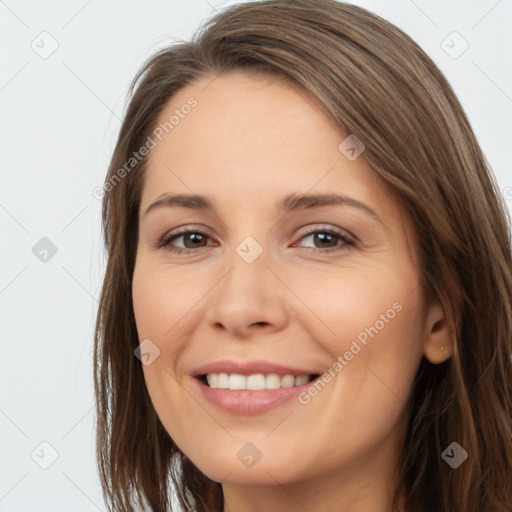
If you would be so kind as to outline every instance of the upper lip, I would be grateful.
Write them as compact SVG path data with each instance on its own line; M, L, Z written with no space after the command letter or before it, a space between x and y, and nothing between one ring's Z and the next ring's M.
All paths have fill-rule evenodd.
M192 375L196 377L207 374L216 373L222 373L248 375L255 374L268 374L272 373L280 375L289 375L298 376L319 374L321 372L311 371L307 369L296 368L269 361L261 360L233 361L235 360L218 360L199 366L193 370Z

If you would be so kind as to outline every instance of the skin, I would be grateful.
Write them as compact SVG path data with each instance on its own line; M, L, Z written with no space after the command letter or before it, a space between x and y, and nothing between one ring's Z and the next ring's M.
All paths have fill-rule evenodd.
M160 119L163 123L193 95L199 104L151 150L141 198L139 237L133 283L133 304L140 341L149 338L159 349L161 355L143 369L150 396L163 425L177 445L206 476L222 484L227 511L248 512L279 510L391 512L393 480L408 414L406 403L422 356L437 364L452 355L445 315L440 303L426 304L421 286L414 231L387 185L362 156L351 162L337 148L347 136L318 104L303 91L272 78L232 72L213 79L215 74L180 90L168 104ZM294 400L257 416L231 415L204 401L190 375L198 366L217 359L264 359L296 367L328 370L366 327L372 326L396 303L403 307L306 406ZM341 193L372 207L382 223L356 207L332 205L285 213L275 210L275 202L292 193ZM145 215L147 207L164 193L206 194L216 202L217 214L178 206L155 208ZM186 225L209 235L199 244L186 235L171 242L185 251L179 254L155 246L165 236ZM264 251L249 265L235 250L248 235L254 238ZM249 441L261 452L261 459L250 469L240 462L236 453ZM356 246L348 246L336 237L324 244L309 233L323 233L326 228L357 237Z

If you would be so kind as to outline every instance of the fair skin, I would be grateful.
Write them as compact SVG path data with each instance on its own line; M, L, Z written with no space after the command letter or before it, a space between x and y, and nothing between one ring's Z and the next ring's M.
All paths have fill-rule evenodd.
M164 122L193 95L199 104L151 150L141 198L138 245L133 282L133 305L140 340L151 339L161 355L143 369L150 396L163 425L177 445L207 477L222 483L226 512L290 511L391 512L393 481L408 414L406 403L422 356L437 364L452 355L445 316L440 304L426 304L422 291L414 231L386 184L361 155L352 162L337 148L347 136L307 94L277 80L234 73L203 79L180 90L170 101L160 119ZM193 371L200 366L221 359L239 362L266 360L320 375L331 367L343 356L343 367L306 405L293 398L258 414L235 414L205 400ZM305 194L335 193L355 199L373 210L379 218L348 204L326 205L284 212L276 210L276 203L290 193ZM164 194L197 194L209 196L217 212L174 205L146 209ZM377 334L351 358L344 356L361 333L381 319ZM250 235L263 251L249 264L236 249ZM178 228L205 234L176 237L170 244L182 254L155 245ZM250 455L259 452L261 458L251 467L241 462L238 451L251 442ZM353 246L335 236L320 238L326 229L356 239Z

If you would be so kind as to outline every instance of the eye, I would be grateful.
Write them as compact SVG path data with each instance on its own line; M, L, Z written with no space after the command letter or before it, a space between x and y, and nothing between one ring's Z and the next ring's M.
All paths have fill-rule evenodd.
M157 245L158 248L163 247L172 252L180 253L184 251L190 252L194 252L205 246L204 242L210 237L204 232L196 230L186 230L175 233L172 233L163 237ZM174 247L173 242L178 239L183 239L184 247Z
M159 248L164 248L169 251L179 254L183 252L195 252L208 245L206 241L212 237L201 231L189 229L177 232L171 233L163 237L155 246ZM356 239L346 233L331 229L318 229L307 233L300 238L301 241L311 237L314 244L319 244L321 247L312 247L313 250L323 252L330 252L340 250L349 246L356 246ZM183 247L176 247L173 243L182 238Z
M317 230L319 229L309 232L303 236L302 236L300 240L305 240L308 238L312 237L313 243L321 245L318 247L313 247L314 251L327 252L341 250L347 246L356 246L356 239L346 233L331 229L325 229Z

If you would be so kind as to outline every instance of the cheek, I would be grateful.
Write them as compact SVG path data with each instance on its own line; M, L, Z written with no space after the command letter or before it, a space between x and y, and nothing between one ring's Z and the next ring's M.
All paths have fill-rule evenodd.
M292 284L297 296L303 299L309 310L305 317L310 327L314 326L316 339L324 345L332 355L338 355L346 350L350 350L351 343L356 340L362 347L369 346L371 341L378 338L387 339L388 348L392 345L402 346L419 335L421 303L415 284L417 279L414 271L408 272L406 268L399 274L399 269L387 268L374 268L364 272L361 268L336 268L314 274L305 272L295 277L289 274L288 279Z
M195 286L185 276L179 277L174 270L168 268L152 267L143 261L136 265L133 278L132 291L134 312L139 336L159 339L163 342L167 336L172 336L174 327L185 319L187 313L201 298L201 290Z
M324 300L318 299L318 305L323 301L322 318L336 334L318 338L331 359L330 374L334 375L325 386L311 387L307 395L302 395L304 415L316 414L317 420L310 434L320 439L326 436L333 440L328 447L318 448L326 451L323 455L325 462L334 466L342 459L358 456L375 449L395 427L406 412L406 405L422 354L422 319L421 299L418 293L411 294L409 286L378 286L375 280L369 280L367 287L354 283L350 287L346 281L344 289L323 284L327 291ZM300 430L303 416L297 413L292 429ZM347 435L346 439L340 437L340 431Z
M186 276L179 276L175 270L151 265L141 258L135 267L132 285L133 307L139 341L149 339L158 349L158 356L151 360L151 364L143 365L144 378L152 401L158 414L167 429L172 426L173 438L180 430L183 423L191 412L191 402L187 394L183 392L183 383L178 375L177 366L181 355L187 346L187 336L183 335L189 318L193 318L193 308L204 294L198 286L194 286ZM171 413L173 411L180 411L179 415Z
M422 355L423 330L422 301L420 288L416 286L417 276L412 266L394 270L389 265L386 269L374 268L366 272L348 269L343 275L339 269L333 271L333 275L319 274L315 280L307 279L297 280L297 285L294 289L300 297L308 297L305 301L318 319L309 314L309 325L316 325L314 335L320 349L330 356L332 374L336 375L332 387L341 402L351 404L357 409L359 404L368 406L367 411L375 407L379 410L391 401L399 406L397 410L405 404Z

